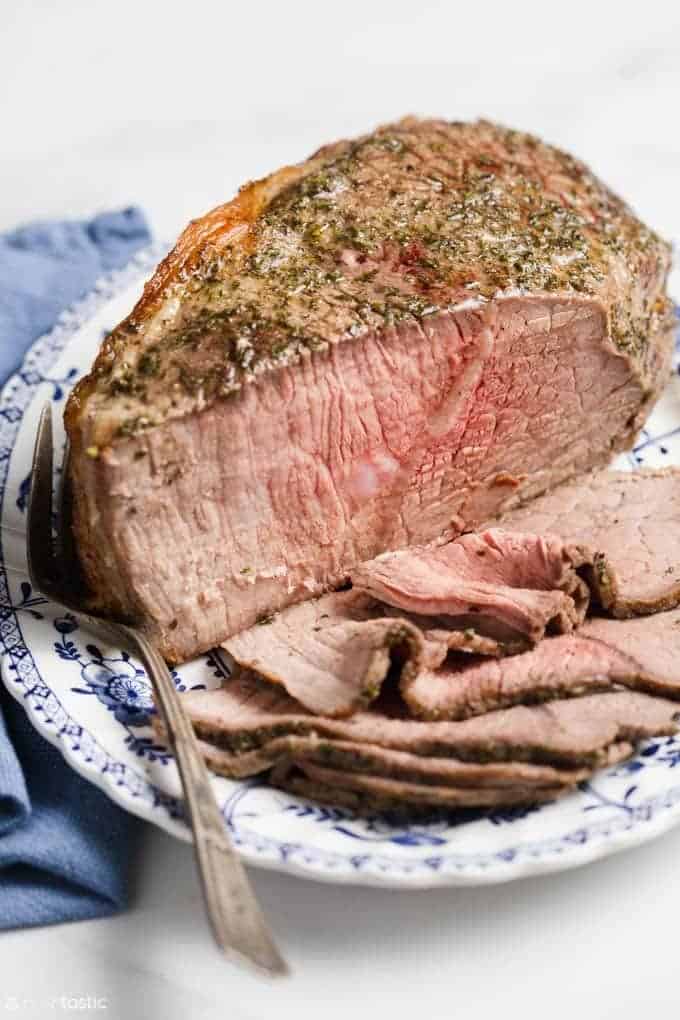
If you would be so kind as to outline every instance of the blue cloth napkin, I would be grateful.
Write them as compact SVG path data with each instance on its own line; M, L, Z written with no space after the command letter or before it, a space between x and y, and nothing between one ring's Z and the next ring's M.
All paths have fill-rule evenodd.
M137 823L92 785L82 779L66 765L60 754L31 727L22 707L2 688L0 692L0 930L105 916L120 910L126 904L128 865ZM88 221L34 223L0 236L0 384L17 368L30 344L53 325L62 310L89 291L102 273L120 267L151 239L142 211L133 208L101 214Z

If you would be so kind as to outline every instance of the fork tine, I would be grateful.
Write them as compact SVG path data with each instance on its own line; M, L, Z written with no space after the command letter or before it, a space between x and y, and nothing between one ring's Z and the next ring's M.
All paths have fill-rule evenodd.
M53 441L52 434L52 417L51 406L48 402L41 412L33 454L31 481L27 519L28 526L27 541L27 552L29 576L34 587L48 594L53 586L54 572L54 556L52 536Z
M66 436L60 477L54 509L56 513L56 540L54 550L55 569L65 594L68 588L69 597L81 603L87 600L87 587L84 580L76 547L72 511L73 506L72 495L72 483L70 467L71 449L68 437Z

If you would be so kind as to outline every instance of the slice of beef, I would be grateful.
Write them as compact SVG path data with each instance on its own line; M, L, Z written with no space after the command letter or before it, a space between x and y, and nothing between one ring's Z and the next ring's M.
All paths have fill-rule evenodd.
M388 811L409 815L414 810L438 808L481 808L508 805L539 804L556 799L572 790L577 782L593 773L591 769L570 775L566 772L558 773L556 783L536 785L530 775L527 784L507 785L489 787L457 786L450 784L447 776L443 776L441 785L408 781L404 776L399 778L359 773L339 767L318 766L313 761L296 759L282 762L274 769L270 778L272 784L302 796L332 804L351 807L360 810ZM615 765L630 755L632 749L628 743L614 745L610 748L606 765Z
M556 799L574 789L577 782L591 774L591 769L569 775L565 770L553 785L545 783L537 785L530 774L526 776L526 784L483 786L466 785L456 786L444 772L439 782L410 781L404 777L385 776L338 766L319 765L307 757L282 760L272 771L269 781L274 785L307 797L333 804L348 804L348 794L355 794L359 799L355 806L365 810L394 811L408 813L411 809L432 808L480 808L526 804L540 804ZM609 748L606 765L616 764L628 757L632 749L630 744L620 743Z
M389 811L394 810L404 811L410 808L465 808L540 803L553 800L574 788L568 785L551 787L510 787L482 788L428 785L326 768L307 761L284 763L273 771L270 777L271 784L298 794L328 803L338 803L337 792L341 793L340 803L347 804L345 794L350 792L357 795L357 806L365 810Z
M313 779L297 768L291 768L288 773L282 773L273 782L278 788L295 796L336 807L341 807L360 814L374 814L389 815L390 819L409 821L419 818L428 818L437 812L473 808L468 791L462 791L462 797L457 792L444 789L438 798L438 787L425 787L417 789L412 797L403 783L390 784L388 789L375 790L376 780L371 789L351 789L344 787L335 775L329 777L330 781L322 782L319 778ZM570 787L559 787L552 790L535 791L531 794L514 791L503 798L502 803L497 796L491 797L487 795L484 806L490 809L551 802L569 791Z
M155 274L131 315L107 338L91 372L77 387L67 406L76 540L86 578L98 607L140 623L169 660L183 660L255 624L259 617L337 586L356 565L381 553L455 535L501 512L511 500L526 500L630 447L668 375L672 340L671 306L664 292L670 249L578 161L532 137L483 122L468 124L409 119L324 149L307 161L245 188L234 201L193 222Z
M424 660L425 667L435 669L444 662L450 651L485 656L498 656L518 653L526 649L526 642L514 631L500 626L494 621L477 617L465 616L447 620L426 618L420 618L413 616L412 622L424 628L423 635L425 641Z
M634 742L647 737L675 732L675 718L680 708L675 702L630 691L607 693L532 707L519 706L462 722L428 722L400 717L398 707L382 706L360 712L348 719L331 719L309 713L282 689L246 673L233 676L220 690L188 692L183 695L183 703L200 739L237 753L257 749L278 737L316 735L320 737L380 746L427 756L441 756L476 762L515 760L569 766L602 764L611 745L623 741Z
M680 469L671 468L663 470L643 469L632 472L600 472L587 475L561 487L504 516L503 527L532 530L544 535L558 535L567 543L586 544L596 551L595 568L589 580L601 605L613 616L626 617L672 608L680 601Z
M439 547L409 549L385 553L351 571L352 586L401 611L446 617L452 629L463 630L470 624L478 631L488 618L518 640L537 643L547 631L568 633L584 620L589 600L588 589L576 571L593 559L585 548L566 545L557 537L545 539L537 535L490 529L477 534L468 534Z
M358 772L416 783L462 787L500 788L521 786L544 787L578 783L592 775L593 767L565 768L514 761L481 763L465 762L451 758L424 756L369 744L310 736L281 737L271 740L258 749L239 753L220 748L204 740L198 741L202 754L212 771L230 778L243 778L262 773L284 761L308 761L341 771ZM619 742L608 749L607 765L631 755L633 749L631 743ZM154 726L160 742L167 743L166 733L161 723Z
M436 672L422 670L401 689L413 713L425 718L460 720L517 704L530 704L557 698L570 697L621 686L680 700L680 607L651 616L625 620L594 618L587 621L579 632L546 639L530 651L501 660L459 658L455 662L450 660Z
M397 670L406 681L426 665L426 644L422 632L408 620L377 615L373 600L353 591L332 594L291 607L225 642L224 647L238 664L251 669L270 681L283 684L289 694L312 712L329 716L348 716L376 698L393 662L398 661ZM435 655L429 654L427 661L434 661Z

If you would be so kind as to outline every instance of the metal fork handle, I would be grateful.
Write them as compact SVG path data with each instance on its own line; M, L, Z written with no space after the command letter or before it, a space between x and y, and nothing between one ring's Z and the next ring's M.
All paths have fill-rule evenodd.
M285 975L289 971L273 941L241 861L233 847L224 826L224 820L218 806L192 725L181 704L181 699L165 661L152 644L138 630L122 625L116 625L146 667L160 711L164 720L181 777L186 805L193 831L195 852L207 911L216 940L227 955L236 957L270 975Z
M52 518L53 450L51 407L49 403L43 407L37 432L32 465L32 482L28 511L27 551L29 574L33 585L58 605L83 616L92 628L117 645L122 642L141 658L152 684L157 704L164 719L181 776L189 820L193 830L195 851L207 910L216 940L226 955L251 965L267 975L283 975L287 969L274 944L249 882L244 866L233 848L213 792L191 723L184 711L172 677L162 657L142 633L131 627L88 614L82 602L82 594L72 587L75 552L70 549L65 490L61 493L57 533L61 540L53 544L50 522ZM68 448L62 476L68 478Z

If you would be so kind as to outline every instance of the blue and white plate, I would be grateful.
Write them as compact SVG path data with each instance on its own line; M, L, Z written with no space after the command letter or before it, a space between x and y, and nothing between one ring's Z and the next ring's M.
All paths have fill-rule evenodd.
M182 839L190 836L182 815L179 781L174 762L165 749L155 744L148 722L152 701L146 676L138 663L116 648L99 646L71 615L63 615L31 588L27 575L24 534L31 453L40 407L51 398L59 421L66 393L77 377L88 368L104 334L128 312L162 252L152 249L137 257L126 269L102 281L87 299L61 319L55 331L36 342L19 373L8 382L0 398L0 486L2 555L0 559L0 638L3 682L25 709L36 729L58 748L71 766L129 811L155 823ZM214 778L215 789L234 840L248 862L316 879L404 887L489 883L571 867L653 838L680 820L680 738L660 738L643 744L634 760L601 772L565 799L539 809L505 810L472 818L440 817L427 824L396 826L379 817L360 818L273 790L259 780L240 782ZM674 378L634 452L621 459L624 467L680 463L680 382L677 365ZM180 690L219 686L225 667L214 652L176 670L175 679Z

